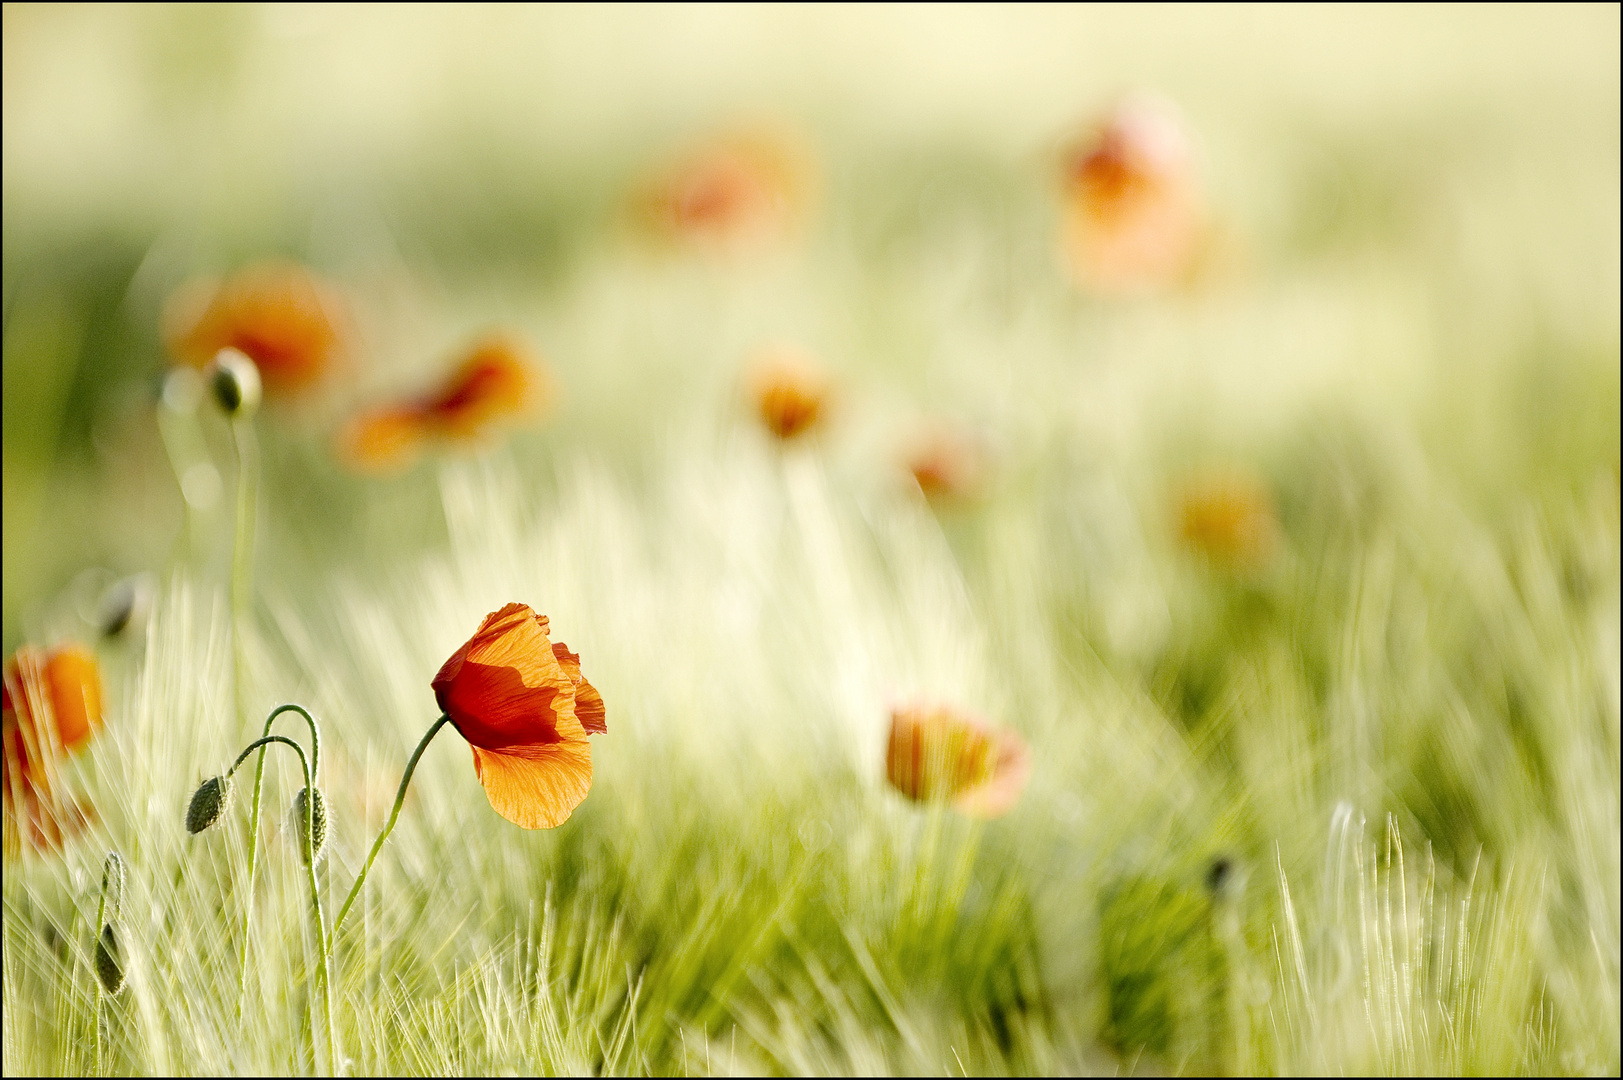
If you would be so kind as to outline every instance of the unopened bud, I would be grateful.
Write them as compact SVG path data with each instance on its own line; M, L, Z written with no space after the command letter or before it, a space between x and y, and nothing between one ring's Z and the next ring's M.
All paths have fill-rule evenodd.
M186 827L189 833L196 835L216 824L229 806L233 791L233 783L229 777L217 776L204 781L193 795L186 814Z
M104 637L115 638L128 632L135 634L140 632L151 603L151 586L142 576L132 576L115 582L102 594L97 620Z
M261 379L254 361L241 351L233 348L225 348L219 352L204 372L214 396L228 417L249 419L256 411L261 399Z
M125 865L121 857L115 850L106 856L102 881L102 893L107 902L110 913L108 921L116 921L121 907L125 881Z
M1213 900L1217 902L1233 901L1244 894L1246 874L1244 867L1233 857L1225 854L1215 857L1208 866L1205 877L1205 885Z
M324 797L319 788L314 789L313 809L310 813L313 819L313 836L307 848L307 796L312 789L306 788L301 790L295 798L291 815L297 838L300 856L308 861L308 856L319 860L323 852L327 834L327 814Z
M125 973L121 946L114 926L110 923L103 927L96 946L94 961L97 978L107 995L118 995L125 983Z

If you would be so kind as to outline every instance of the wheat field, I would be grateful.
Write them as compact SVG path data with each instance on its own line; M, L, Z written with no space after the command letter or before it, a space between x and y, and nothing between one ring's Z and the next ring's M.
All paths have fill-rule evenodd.
M2 1045L9 1074L1617 1074L1620 1057L1619 170L1618 9L678 9L56 8L5 6L5 646L93 645L107 702L100 731L59 767L89 823L59 845L32 847L7 811ZM461 741L443 734L425 750L398 820L322 970L309 881L331 925L390 809L407 757L439 712L429 680L488 614L515 600L547 615L607 704L590 793L562 827L529 832L494 814ZM269 256L298 260L344 291L361 357L317 396L257 413L249 468L218 410L164 411L165 301L189 279ZM1214 254L1194 283L1125 298L1088 290L1064 264L1060 177L1066 147L1126 90L1171 100L1196 149ZM347 469L332 435L357 408L426 383L457 344L493 324L520 332L542 358L549 403L532 422L473 445L437 445L389 476ZM727 252L651 242L627 208L660 163L737 122L788 130L808 176L804 216L781 242ZM912 700L951 702L1019 735L1032 757L1018 803L990 821L899 795L885 771L893 710ZM269 756L252 878L246 784L215 828L189 835L187 806L288 701L319 719L328 848L309 876L290 809L303 783L292 756ZM779 440L756 417L746 372L776 342L815 356L834 388L815 432ZM1267 558L1223 559L1190 524L1190 490L1235 475L1261 491ZM928 497L905 464L919 435L944 422L972 434L982 467L970 492ZM126 865L118 925L124 986L109 994L96 973L104 858ZM125 575L151 604L110 634L95 599ZM253 500L245 581L237 497Z

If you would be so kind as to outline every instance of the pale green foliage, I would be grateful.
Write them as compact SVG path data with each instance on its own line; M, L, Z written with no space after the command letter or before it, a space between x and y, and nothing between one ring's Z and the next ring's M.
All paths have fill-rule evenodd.
M186 802L290 699L321 717L322 907L332 917L388 813L406 756L438 713L428 681L487 613L518 600L547 615L607 704L591 794L560 829L527 833L492 813L454 729L437 736L332 955L336 1043L349 1073L1617 1073L1619 1068L1619 614L1616 71L1506 84L1493 50L1450 46L1453 14L1388 11L1344 63L1296 80L1319 95L1300 121L1276 70L1327 51L1319 24L1296 12L1299 53L1258 31L1210 48L1194 23L1186 96L1216 216L1251 249L1204 291L1117 303L1080 296L1058 269L1046 142L1115 90L1101 82L1072 101L1033 80L1019 122L943 148L860 134L829 139L826 201L799 247L740 264L637 250L599 209L631 183L600 162L538 181L526 156L486 199L447 199L377 248L441 243L443 297L376 304L384 345L423 369L468 327L508 319L537 339L566 392L545 426L485 455L385 480L342 477L295 419L259 414L265 477L249 639L234 642L225 581L230 513L189 511L185 549L138 642L107 646L108 722L65 778L96 812L95 837L6 865L2 1034L7 1074L85 1074L94 1063L96 906L103 852L123 852L121 994L105 1000L104 1070L159 1076L313 1072L321 1012L300 828L282 812L263 814L244 1015L236 1016L249 824L242 804L188 836ZM1029 742L1034 770L1015 810L991 823L905 802L882 781L889 707L922 696L980 712ZM1254 575L1231 574L1179 548L1172 492L1209 459L1248 465L1278 497L1280 557ZM756 430L739 387L751 350L786 334L820 353L842 391L828 430L785 449ZM942 413L989 434L992 480L977 502L931 507L898 465L909 423ZM8 461L6 599L50 554L24 523L45 517L46 487ZM8 351L68 340L71 320L25 290L8 309ZM1430 59L1377 94L1359 60L1398 38ZM57 366L8 366L7 410L42 410ZM304 778L281 751L267 756L265 807L295 806ZM1503 49L1521 55L1515 11L1460 16ZM1087 39L1133 76L1136 61L1103 30ZM605 160L641 161L653 151L623 135ZM564 253L525 263L542 232ZM248 685L231 685L240 644Z
M485 612L516 596L545 609L611 704L592 794L563 829L527 834L489 812L463 746L445 735L426 755L404 815L336 952L339 1046L358 1072L853 1070L1040 1071L1109 1067L1112 1052L1178 1067L1305 1071L1603 1071L1616 1063L1617 827L1615 603L1581 607L1537 589L1553 565L1546 542L1528 533L1513 561L1456 516L1448 551L1479 546L1466 600L1452 600L1446 575L1431 586L1436 613L1401 656L1386 651L1399 613L1367 606L1324 628L1343 660L1320 704L1270 647L1245 648L1192 733L1097 661L1054 667L1056 615L1040 572L1004 579L996 605L978 604L923 505L887 495L861 511L814 458L745 447L668 481L671 498L639 504L599 470L577 471L545 516L531 510L511 467L451 469L444 476L451 554L420 563L395 591L337 590L328 623L280 610L284 650L255 647L256 700L297 679L328 724L329 889L345 888L383 814L406 749L434 714L427 677ZM231 720L224 604L177 582L152 625L147 651L82 779L131 862L124 913L127 990L112 1006L108 1059L121 1069L190 1072L306 1070L308 916L294 829L268 826L244 1023L232 1018L245 814L188 838L178 810L193 779L229 756ZM82 950L99 867L77 850L6 874L6 1038L19 1071L83 1071L92 1004ZM1030 789L1013 815L985 826L906 804L881 785L886 701L923 691L969 702L1013 724L1041 751ZM1389 797L1481 700L1471 686L1424 687L1414 668L1443 681L1455 654L1448 604L1488 612L1503 664L1552 705L1525 718L1524 747L1495 749L1488 724L1442 744L1481 763L1426 779L1487 815L1446 864L1396 822L1371 830L1347 795L1429 819ZM1499 781L1504 752L1561 762L1559 786L1527 779L1516 810L1474 786ZM1206 854L1233 852L1250 879L1214 901L1205 891ZM1373 547L1388 580L1422 556L1391 540ZM267 773L268 800L286 800L300 780L281 762ZM1586 541L1616 550L1615 518L1602 511ZM1361 715L1354 738L1326 722L1334 708ZM1374 568L1347 578L1358 605Z

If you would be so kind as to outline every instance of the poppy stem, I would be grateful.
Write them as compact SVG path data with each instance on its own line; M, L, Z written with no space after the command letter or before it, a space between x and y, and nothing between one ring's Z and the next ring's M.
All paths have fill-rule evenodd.
M251 804L248 844L248 877L244 916L244 930L239 959L239 981L236 1015L241 1020L244 1005L248 956L252 921L252 910L262 796L265 754L262 748L256 765L254 786ZM274 719L285 712L294 711L302 715L310 727L312 743L310 758L310 771L313 778L319 778L320 744L319 728L313 716L300 705L289 703L277 707L266 717L261 735L269 736Z
M313 795L305 799L306 827L304 831L305 859L314 917L319 958L320 981L322 986L329 1072L336 1072L337 1064L333 1019L331 981L329 975L329 957L328 938L323 917L314 854L314 817L315 799ZM309 758L301 745L286 736L268 735L256 740L243 750L225 775L229 778L254 750L274 743L285 744L294 750L299 758L307 790L314 792L314 779ZM311 723L314 731L314 721L304 714ZM312 1044L312 1059L315 1055L315 1048ZM272 714L273 719L282 709Z
M235 541L233 555L231 590L233 615L239 623L247 619L251 604L252 576L258 478L258 453L251 418L236 418L231 423L238 467Z
M177 542L177 548L189 563L201 558L205 540L207 508L197 494L187 498L186 478L192 469L201 466L218 478L197 420L197 375L191 368L173 368L165 380L157 413L157 427L181 496L185 513L185 527Z
M105 993L99 977L95 979L96 997L94 1020L94 1075L102 1076L103 1047L102 1028ZM106 902L107 882L104 874L93 935L93 941L99 941L106 913ZM92 945L92 956L94 964L95 946Z
M250 603L254 518L257 481L257 454L250 420L236 419L230 423L238 467L236 480L237 500L230 591L232 622L234 691L239 718L247 714L245 639ZM255 794L250 823L248 861L248 885L244 907L244 927L239 967L239 983L236 1014L239 1021L242 1017L252 922L253 883L257 864L257 846L259 822L259 799L263 774L262 754L255 778Z
M376 840L345 901L334 920L333 933L335 937L360 893L368 873L385 842L395 826L410 782L422 754L441 728L451 721L448 714L442 714L423 736L406 765L389 818Z

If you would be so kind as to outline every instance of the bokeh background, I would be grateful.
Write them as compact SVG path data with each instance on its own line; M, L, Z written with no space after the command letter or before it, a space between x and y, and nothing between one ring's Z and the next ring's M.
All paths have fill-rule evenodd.
M164 565L182 510L149 407L167 360L158 334L163 301L181 282L277 254L298 259L352 291L365 334L361 365L292 423L309 451L344 408L430 376L452 345L491 323L526 332L551 366L562 391L546 431L520 436L522 454L572 447L636 467L674 427L719 424L718 393L763 339L797 340L850 379L857 443L931 412L962 415L1032 444L1071 420L1098 444L1146 448L1193 425L1255 447L1328 403L1366 402L1487 482L1486 500L1539 491L1550 454L1615 459L1618 262L1617 13L1589 7L1390 10L1230 9L398 9L263 7L38 7L19 4L5 12L5 644L14 648L46 602L88 565L127 571ZM1101 305L1071 287L1056 250L1062 153L1126 93L1160 92L1183 113L1211 210L1230 240L1221 283L1170 305ZM719 132L754 126L789 133L812 161L820 192L797 244L747 260L651 259L625 226L627 200L652 171ZM280 525L375 539L341 476L298 482L338 513ZM390 521L419 540L433 534L432 509L408 499L409 478L382 494Z
M98 817L85 842L7 864L6 1025L26 1072L85 1070L91 983L64 958L108 844L132 861L132 980L111 1061L130 1072L314 1072L302 885L287 846L267 846L255 1020L234 1021L241 823L193 843L178 809L275 701L302 700L323 716L333 826L328 889L349 882L432 706L427 679L487 611L519 599L547 612L609 705L593 791L564 829L524 834L488 811L462 752L435 744L371 889L366 934L338 963L341 1043L357 1071L1014 1071L1616 1072L1618 1057L1620 31L1618 7L561 7L5 6L4 11L4 648L94 640L109 693L106 726L66 770ZM236 456L217 413L166 405L166 314L191 283L270 259L301 263L342 297L351 348L317 388L257 415L262 468L253 603L228 616ZM1123 101L1149 101L1181 131L1205 224L1198 267L1143 291L1097 288L1068 249L1075 163ZM526 342L546 383L545 407L475 443L447 438L398 471L357 471L335 442L358 411L424 392L492 328ZM907 803L883 781L889 709L912 697L947 700L1027 739L1035 764L1019 805L990 824ZM770 144L794 184L794 213L736 244L650 227L647 194L735 138ZM828 407L805 436L774 439L751 396L762 355L804 357L828 378ZM962 490L921 491L916 448L940 431L970 454ZM135 634L105 635L105 589L134 574L158 613Z

